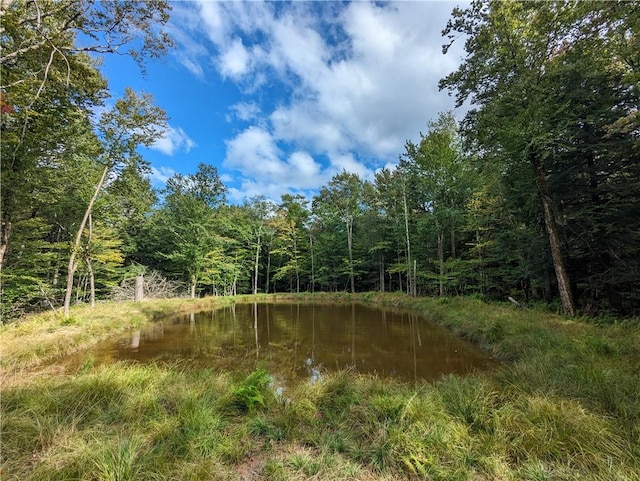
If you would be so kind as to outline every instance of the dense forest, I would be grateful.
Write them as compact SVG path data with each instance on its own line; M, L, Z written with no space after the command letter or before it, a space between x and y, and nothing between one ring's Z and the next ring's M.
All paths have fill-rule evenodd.
M456 8L443 32L445 54L452 42L465 42L466 56L457 70L441 80L440 88L449 91L468 111L460 124L450 111L428 120L418 143L407 141L396 168L379 170L371 180L345 171L333 177L312 199L290 193L275 201L258 196L236 206L226 201L226 188L214 166L201 164L194 174L173 176L159 192L152 188L140 147L151 145L166 129L166 116L149 95L129 90L108 109L102 107L110 92L97 64L99 56L126 50L143 66L172 47L164 29L171 9L167 2L20 1L2 3L1 99L1 246L2 314L4 322L31 310L57 308L114 297L142 273L154 281L155 295L233 295L238 293L320 291L404 291L411 295L473 295L504 300L510 297L522 304L545 302L569 315L611 312L627 315L640 312L640 4L636 2L474 2L466 9Z

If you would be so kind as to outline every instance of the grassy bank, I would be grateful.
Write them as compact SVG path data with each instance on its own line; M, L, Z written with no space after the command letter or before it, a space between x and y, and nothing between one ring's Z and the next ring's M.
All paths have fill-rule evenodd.
M99 303L93 308L86 305L72 307L70 318L66 318L59 312L49 311L29 316L20 321L0 326L0 334L2 341L2 357L0 364L4 371L29 368L88 347L109 337L134 328L139 328L159 318L176 314L220 307L237 302L247 302L264 299L266 296L242 296L236 299L229 297L213 297L198 299L182 299L150 300L139 302L111 302Z
M2 479L30 480L51 479L110 480L157 479L212 480L259 479L290 480L308 479L355 480L434 479L451 480L640 480L640 332L634 323L602 325L468 299L413 299L396 295L363 294L355 297L359 302L414 309L484 347L505 361L503 369L465 377L448 376L439 381L415 386L344 372L324 376L319 382L290 387L280 396L275 396L267 373L194 371L179 363L171 366L118 364L106 367L85 366L77 373L23 377L2 390ZM170 311L206 308L220 299L102 306L103 312L75 309L71 326L53 316L2 329L2 345L22 341L23 347L2 355L5 373L62 351L60 339L70 339L69 327L74 328L75 348L127 327L127 323L143 324ZM45 354L27 355L40 335L46 334ZM333 299L348 302L353 297L340 294Z

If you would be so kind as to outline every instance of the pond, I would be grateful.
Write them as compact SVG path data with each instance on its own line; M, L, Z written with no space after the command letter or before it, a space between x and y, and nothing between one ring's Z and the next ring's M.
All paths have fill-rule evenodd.
M145 329L133 332L124 337L106 342L75 357L73 363L77 365L90 360L96 365L122 360L145 362L179 360L187 365L231 370L264 367L284 381L315 380L325 371L347 369L410 381L433 380L450 373L463 374L492 367L495 363L484 351L456 337L446 330L410 312L367 307L362 305L257 303L253 304L238 304L206 312L200 312L158 321Z

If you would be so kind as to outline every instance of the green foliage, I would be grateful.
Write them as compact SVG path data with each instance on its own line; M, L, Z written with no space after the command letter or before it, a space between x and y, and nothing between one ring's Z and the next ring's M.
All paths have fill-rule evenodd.
M321 188L319 194L313 199L313 209L319 216L341 221L344 225L348 256L349 276L351 292L355 292L355 269L353 251L354 253L354 226L362 214L364 184L357 174L349 173L344 171L333 177L327 186Z
M202 164L194 174L172 176L160 202L145 175L149 170L137 147L153 143L166 127L166 116L147 96L129 90L92 125L91 116L108 96L106 83L88 52L126 51L141 62L163 53L171 44L163 30L171 6L166 2L98 3L66 0L52 3L15 2L3 8L1 157L2 211L0 254L3 296L3 320L26 311L60 306L64 282L70 278L69 299L85 300L93 272L99 300L126 275L121 266L134 262L189 284L191 296L270 291L403 291L418 295L450 296L468 293L503 301L510 295L523 304L558 306L558 294L571 292L581 313L596 316L602 312L632 314L640 310L640 202L638 29L640 10L634 2L479 2L454 10L445 31L448 43L467 37L465 61L439 84L472 106L459 128L451 111L427 120L427 129L417 142L407 142L396 169L380 169L370 183L349 172L338 173L310 200L300 195L284 194L278 207L260 196L239 205L226 205L226 190L214 166ZM94 228L91 241L81 219L91 212ZM87 43L81 50L75 41L79 32ZM561 290L558 278L567 278L570 288ZM138 41L130 43L133 30Z
M98 61L86 53L100 54L126 51L140 63L165 52L172 43L161 27L168 21L168 2L137 2L103 4L91 2L63 0L59 2L5 2L2 7L2 51L0 58L2 69L1 101L3 106L0 127L2 219L0 225L0 265L4 279L21 279L19 286L3 282L3 312L58 305L61 296L60 287L64 283L65 273L60 271L69 255L68 243L76 231L105 165L123 163L140 164L140 157L134 152L138 144L148 145L158 132L143 122L155 122L157 109L139 109L144 103L139 102L133 107L137 117L130 115L126 130L116 135L113 129L117 117L133 106L135 95L127 91L125 100L115 101L117 113L107 112L94 127L91 116L108 96L107 85L98 68ZM27 295L16 296L29 278L37 278ZM27 250L33 267L27 268L23 254ZM70 252L73 257L81 246L75 245ZM83 46L78 45L78 35L83 37Z
M153 222L152 243L156 256L168 260L165 270L180 275L189 283L192 297L195 297L197 287L203 280L205 274L211 275L211 269L220 264L217 261L221 255L220 247L222 239L218 232L215 208L224 201L226 189L221 182L214 167L200 164L198 172L192 175L184 176L177 174L167 181L164 203L161 209L157 211Z
M470 99L475 107L468 112L464 123L469 145L475 149L484 173L498 172L493 180L505 203L504 220L497 225L495 212L488 229L500 228L492 237L493 259L517 274L516 280L525 295L548 288L549 266L554 267L558 282L570 280L579 303L586 312L609 307L622 311L638 308L632 292L637 289L637 276L639 208L637 159L638 125L637 53L629 54L637 42L640 11L637 5L627 2L478 2L463 10L456 7L444 33L452 43L461 34L467 36L465 60L457 70L441 80L440 86L456 93L458 104ZM495 267L490 269L500 276L498 285L509 279ZM541 242L541 233L547 235L551 249ZM543 217L545 230L535 227ZM570 300L563 295L563 304L566 311ZM528 232L518 235L523 226L529 226ZM516 254L511 260L508 252Z
M238 386L232 390L229 402L231 406L243 412L250 412L260 408L265 408L267 401L273 397L273 395L270 389L271 378L268 372L264 369L259 369L249 374Z

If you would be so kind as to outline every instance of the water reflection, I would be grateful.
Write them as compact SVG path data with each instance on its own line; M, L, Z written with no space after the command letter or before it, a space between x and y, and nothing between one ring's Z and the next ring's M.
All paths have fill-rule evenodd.
M492 362L484 352L453 336L447 331L411 313L371 308L355 304L346 305L298 304L254 304L235 305L213 311L196 313L155 323L147 329L134 332L122 340L108 342L83 355L93 357L97 363L111 362L120 358L142 361L183 359L194 365L226 369L250 369L258 363L280 377L289 380L305 378L316 381L326 370L350 368L363 373L376 373L381 376L414 381L421 379L433 380L449 373L462 373L491 366Z

